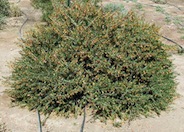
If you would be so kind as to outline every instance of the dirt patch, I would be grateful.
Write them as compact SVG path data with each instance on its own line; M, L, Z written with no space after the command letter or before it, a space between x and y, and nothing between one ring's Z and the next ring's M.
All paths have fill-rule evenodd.
M22 16L18 18L11 18L7 19L8 23L4 30L0 30L0 123L2 122L6 123L8 129L12 130L14 132L32 132L38 130L38 121L36 111L31 112L24 108L15 107L11 107L11 103L10 99L3 91L9 88L2 85L3 76L7 76L11 74L11 70L7 66L9 62L13 60L17 57L20 57L19 53L20 49L15 42L17 42L19 37L19 28L24 21L26 17ZM183 82L184 74L184 55L173 54L171 58L175 67L176 75L176 81L178 82L177 91L179 95L175 100L168 111L162 112L160 116L156 116L147 118L141 118L133 121L129 123L125 122L121 128L114 128L111 123L104 124L97 120L91 123L91 116L87 114L85 127L84 131L89 132L141 132L156 132L154 131L163 132L183 132L184 130L184 80ZM180 25L184 25L184 0L168 0L168 4L156 4L149 0L139 0L135 2L130 1L128 2L120 0L105 0L102 4L114 3L123 4L128 11L130 8L134 8L139 13L145 17L146 21L153 23L155 23L161 27L160 33L169 38L184 46L184 40L180 38L184 35L183 27ZM75 132L80 131L83 116L79 116L77 119L73 118L66 119L61 117L56 117L55 115L51 115L43 127L43 132ZM40 12L32 7L29 0L22 0L17 4L28 16L29 20L24 28L24 32L40 22ZM172 18L170 22L167 22L165 18L168 17ZM163 39L162 39L164 43L169 44L173 44ZM45 119L45 116L41 115L41 120ZM135 6L140 3L143 6ZM14 3L14 0L10 1Z

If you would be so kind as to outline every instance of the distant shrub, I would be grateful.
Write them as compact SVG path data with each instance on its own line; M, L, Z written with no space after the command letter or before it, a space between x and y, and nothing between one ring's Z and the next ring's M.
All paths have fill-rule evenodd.
M1 0L0 3L0 14L6 16L8 16L10 12L9 13L10 9L10 4L9 4L8 0Z
M126 8L125 10L124 5L120 4L106 4L104 7L105 11L110 12L117 12L118 11L125 14L126 12L127 14Z
M2 29L2 25L5 24L5 16L1 14L0 15L0 29Z
M20 9L17 5L13 4L11 4L10 7L10 16L13 17L18 17L22 15L22 13Z
M159 29L154 25L150 25L139 18L131 11L125 16L116 13L106 12L101 8L99 8L89 3L76 3L69 8L63 5L54 6L54 11L50 19L50 25L46 27L39 27L35 30L29 33L26 40L22 42L22 49L21 53L22 57L15 62L13 66L13 70L12 74L8 80L12 88L9 93L14 101L25 105L30 109L37 109L44 113L55 112L67 116L71 114L77 115L81 113L83 108L86 106L93 110L93 114L97 117L101 117L104 119L113 119L118 118L125 119L132 119L138 116L147 114L153 112L159 114L161 110L165 110L172 101L175 94L175 83L173 79L172 63L169 59L157 34Z
M4 21L6 16L9 16L10 12L10 5L8 1L6 0L1 0L0 3L0 29L2 29L2 25L6 22Z
M49 16L52 12L53 10L53 6L51 0L31 0L32 4L35 8L37 8L41 9L42 13L42 17L43 21L49 21Z

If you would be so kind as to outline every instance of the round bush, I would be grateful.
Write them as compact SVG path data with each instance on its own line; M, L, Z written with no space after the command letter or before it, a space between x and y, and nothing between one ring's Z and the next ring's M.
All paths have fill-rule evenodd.
M10 95L14 101L18 102L27 106L31 109L38 109L44 113L56 112L67 116L70 114L80 114L85 106L92 110L94 115L106 119L122 118L123 119L131 119L140 115L147 115L148 113L155 112L159 114L160 111L166 109L169 103L171 103L175 94L175 84L173 80L172 64L163 48L163 44L160 41L157 35L158 29L155 25L151 25L138 18L133 12L129 12L126 16L116 13L106 12L90 3L75 3L69 8L62 5L56 6L50 19L52 24L47 27L40 27L28 34L27 38L23 43L21 53L22 57L14 63L12 75L9 79L11 86Z

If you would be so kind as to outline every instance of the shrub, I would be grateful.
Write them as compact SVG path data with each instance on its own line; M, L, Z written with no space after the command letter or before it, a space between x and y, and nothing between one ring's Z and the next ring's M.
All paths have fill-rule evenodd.
M10 11L9 13L10 7L9 2L6 0L1 0L0 3L0 29L2 29L2 25L6 22L4 21L6 16L9 16Z
M1 10L0 14L6 16L8 16L10 12L9 13L10 7L10 5L8 1L6 0L1 0L0 3L0 12Z
M13 17L19 17L23 14L22 13L20 9L17 5L13 4L11 4L10 7L10 16Z
M125 10L124 5L118 3L116 4L106 4L104 7L105 11L108 12L117 12L117 11L121 12L125 14L127 13L126 8Z
M53 10L53 8L51 0L31 0L32 4L35 8L37 8L41 9L43 15L42 16L43 21L49 21L49 17Z
M1 14L0 15L0 29L2 29L2 25L5 24L5 16Z
M22 49L21 53L22 57L15 62L13 66L13 71L8 81L9 81L12 88L9 93L14 101L23 104L31 109L37 109L45 113L55 112L67 116L70 114L80 114L86 105L93 110L94 117L103 117L103 119L113 119L118 117L122 119L132 119L140 115L146 115L152 112L159 114L161 110L165 110L172 101L175 94L175 84L173 80L172 64L167 55L157 35L159 29L155 25L151 25L136 16L133 12L129 12L125 17L116 13L106 12L90 3L75 3L69 8L62 5L56 7L51 17L51 24L47 27L39 27L35 30L29 33L26 40L22 42Z
M49 15L50 16L52 14L53 10L53 6L54 2L56 5L56 3L58 4L67 5L68 0L30 0L32 1L32 5L37 8L40 8L42 11L43 17L42 15L43 21L45 21L49 23L50 21ZM74 1L83 2L90 2L95 4L95 5L102 0L76 0ZM70 0L70 4L71 3L73 2Z

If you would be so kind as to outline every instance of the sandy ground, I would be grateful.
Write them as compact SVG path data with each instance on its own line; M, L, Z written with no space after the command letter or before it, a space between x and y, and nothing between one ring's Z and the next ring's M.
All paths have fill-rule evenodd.
M7 19L8 25L2 30L0 30L0 123L4 122L9 130L13 132L33 132L38 131L38 124L36 111L29 111L25 108L11 107L11 103L10 99L3 91L9 88L2 84L3 76L7 76L11 74L11 69L8 68L8 62L13 61L15 58L20 56L19 53L20 50L16 43L18 41L19 35L18 30L25 18L24 16L17 18L11 18ZM156 116L147 118L143 118L137 119L129 123L125 122L120 128L114 128L111 123L104 124L97 120L94 122L88 121L91 119L90 115L87 115L86 120L84 131L87 132L152 132L184 132L184 55L173 54L171 57L174 65L174 69L177 74L176 81L178 82L177 91L179 95L175 100L168 111L162 112L160 116ZM184 25L184 0L176 0L173 2L172 0L168 0L169 4L161 5L155 4L149 0L138 0L139 3L144 4L141 9L136 11L145 16L146 20L152 23L155 23L161 27L161 33L165 36L170 38L183 46L184 46L184 40L180 37L184 36L184 32L182 29L182 25ZM80 116L76 119L72 118L67 119L51 115L43 127L43 132L76 132L80 131L83 116ZM24 29L24 31L28 30L36 24L40 22L40 12L32 8L30 4L30 0L21 0L18 5L28 16L29 20ZM120 0L105 0L102 4L113 3L126 4L125 9L135 8L135 2L127 2ZM174 19L169 23L165 22L165 14L155 11L155 7L148 5L161 6ZM180 24L175 22L176 17L180 17ZM167 44L172 44L164 39L163 42ZM46 119L42 114L41 119ZM15 0L10 0L10 2L15 2Z

